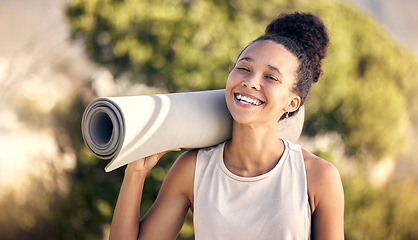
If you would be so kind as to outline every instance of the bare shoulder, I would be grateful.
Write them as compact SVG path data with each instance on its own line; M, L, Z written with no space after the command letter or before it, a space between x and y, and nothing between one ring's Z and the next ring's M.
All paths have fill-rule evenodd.
M190 179L190 177L194 177L194 172L196 164L196 159L198 150L193 149L185 152L180 155L174 163L170 170L168 174L172 174L176 175L176 178L180 177L181 178L186 178Z
M171 190L175 190L180 192L185 195L192 205L193 199L194 173L195 171L196 159L198 150L190 150L181 154L174 163L170 169L163 184L168 186L164 186L164 191L167 189Z
M174 163L167 175L168 178L173 177L170 175L175 175L176 180L182 180L189 181L192 176L193 179L194 175L194 172L196 163L196 159L198 150L190 150L181 154Z
M344 196L342 182L337 168L329 162L303 149L302 152L304 159L306 171L308 190L312 214L311 239L333 239L344 239Z
M308 174L312 177L316 177L314 179L318 181L331 180L336 177L340 179L339 173L336 167L331 163L323 159L304 149L302 149L302 153L304 158L305 165L307 174Z
M338 201L343 201L340 196L343 196L341 178L339 172L335 166L331 163L323 159L304 149L302 149L302 152L304 159L306 171L308 188L308 192L310 196L311 204L314 210L321 202L325 202L328 197L334 196L340 200Z
M196 152L194 150L183 153L175 162L167 174L163 182L156 200L146 215L142 218L140 226L140 239L175 239L179 232L184 222L188 210L193 207L193 193L194 169L196 156Z

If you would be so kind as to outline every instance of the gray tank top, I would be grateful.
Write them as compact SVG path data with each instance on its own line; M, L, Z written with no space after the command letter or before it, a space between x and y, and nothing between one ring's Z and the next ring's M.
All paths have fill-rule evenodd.
M200 150L197 155L194 186L194 217L195 239L233 239L248 240L279 239L301 239L308 240L310 235L311 217L311 210L308 199L306 176L304 162L300 146L284 140L285 146L285 151L277 165L270 172L254 177L243 177L235 175L226 168L223 160L224 142L214 147Z

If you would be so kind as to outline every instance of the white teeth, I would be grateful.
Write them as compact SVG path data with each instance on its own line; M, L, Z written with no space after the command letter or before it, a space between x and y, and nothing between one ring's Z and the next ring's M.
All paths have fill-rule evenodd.
M256 105L257 106L261 104L261 102L259 100L251 98L246 96L242 96L241 94L237 94L236 97L236 99L244 103Z

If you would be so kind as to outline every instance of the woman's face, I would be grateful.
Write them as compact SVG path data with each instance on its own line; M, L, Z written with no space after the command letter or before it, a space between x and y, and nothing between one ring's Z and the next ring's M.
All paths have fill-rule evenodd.
M295 83L298 61L296 57L282 45L269 40L255 42L240 55L233 69L230 73L226 85L226 101L229 111L236 122L243 123L269 123L276 127L277 122L284 113L294 111L299 107L300 99L292 90Z

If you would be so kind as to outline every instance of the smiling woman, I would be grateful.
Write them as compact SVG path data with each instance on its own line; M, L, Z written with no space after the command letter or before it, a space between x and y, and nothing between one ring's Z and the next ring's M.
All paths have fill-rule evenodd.
M281 119L297 111L304 102L312 83L317 81L321 73L321 62L325 55L328 43L328 36L324 25L320 19L309 13L280 14L267 28L265 33L247 46L239 55L234 68L230 73L226 84L225 97L228 109L233 118L231 139L212 147L188 151L181 155L171 168L164 181L157 198L148 212L140 221L137 215L141 201L141 197L146 176L165 152L146 157L128 164L113 217L110 235L110 239L175 239L181 228L189 209L193 211L195 239L344 239L343 219L344 211L344 197L339 173L333 165L305 150L295 143L276 137L275 131L276 123Z
M252 43L251 47L246 48L241 54L234 68L230 73L226 86L226 100L228 108L235 121L239 122L243 121L247 123L254 120L263 121L267 121L274 126L285 113L297 110L300 104L300 97L292 91L295 80L295 72L298 65L298 60L294 55L281 45L269 40ZM248 99L253 102L255 101L261 104L247 104L242 98ZM240 99L237 96L245 96ZM250 117L255 119L244 119ZM269 114L262 114L263 111ZM290 104L285 107L284 104ZM283 102L289 100L289 102Z

